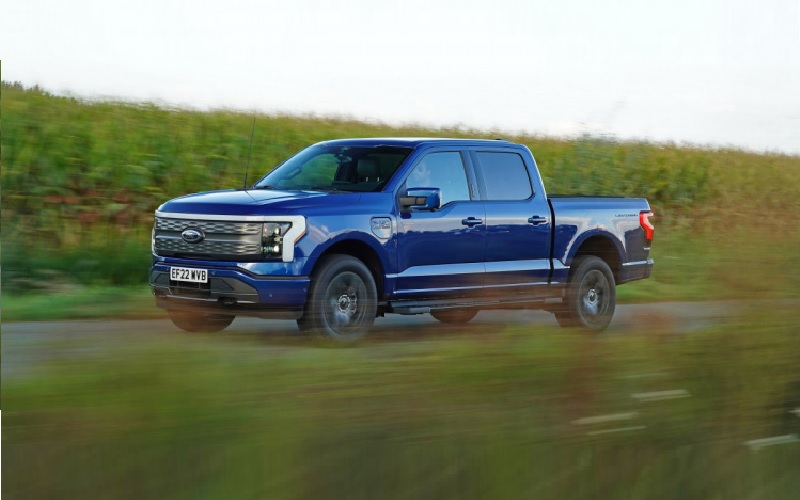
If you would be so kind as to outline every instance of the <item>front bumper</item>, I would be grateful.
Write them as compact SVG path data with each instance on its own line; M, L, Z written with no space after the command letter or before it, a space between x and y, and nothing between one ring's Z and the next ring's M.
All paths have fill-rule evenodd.
M266 318L295 319L302 315L310 283L309 277L273 277L255 276L241 270L232 268L217 268L210 266L187 266L181 262L181 267L201 267L208 270L208 283L184 283L170 280L170 264L156 263L151 270L149 282L158 307L166 309L175 309L261 317Z

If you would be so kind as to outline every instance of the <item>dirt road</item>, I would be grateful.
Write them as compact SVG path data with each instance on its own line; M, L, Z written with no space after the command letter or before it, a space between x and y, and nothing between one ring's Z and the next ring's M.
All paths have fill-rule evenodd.
M7 323L2 325L2 377L12 377L32 371L49 363L97 355L129 345L144 343L159 337L188 335L176 329L168 319L143 320L107 320ZM726 302L687 302L625 305L618 306L615 318L605 335L623 335L627 332L654 332L687 333L719 324L734 323L738 315L757 304ZM455 335L464 332L474 335L490 335L505 326L530 326L534 335L536 327L556 326L553 315L540 311L483 311L466 326L441 325L429 315L408 316L392 315L377 320L369 339L390 343L394 341L423 340L432 336ZM286 348L287 342L299 336L294 321L275 321L238 317L226 331L215 335L257 336L264 341L263 348Z

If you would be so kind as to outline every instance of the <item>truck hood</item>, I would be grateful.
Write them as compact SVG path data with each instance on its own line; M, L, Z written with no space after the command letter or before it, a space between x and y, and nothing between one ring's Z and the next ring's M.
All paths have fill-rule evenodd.
M190 214L219 215L251 215L290 214L304 208L328 205L350 205L358 202L361 197L361 193L331 193L316 191L289 191L260 189L262 190L232 190L214 191L191 194L168 201L158 208L159 212Z

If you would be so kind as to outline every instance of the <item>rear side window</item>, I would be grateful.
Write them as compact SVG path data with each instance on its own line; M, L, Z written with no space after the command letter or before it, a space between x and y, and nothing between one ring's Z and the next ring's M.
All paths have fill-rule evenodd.
M493 152L476 152L486 191L487 200L524 200L530 198L533 193L530 178L521 156L515 153Z

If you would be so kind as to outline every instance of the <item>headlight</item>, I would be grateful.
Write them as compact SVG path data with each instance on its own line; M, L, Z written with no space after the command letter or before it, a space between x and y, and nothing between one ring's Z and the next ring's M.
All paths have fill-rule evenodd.
M278 258L282 256L283 250L283 241L286 234L293 225L288 222L269 222L263 224L262 237L262 255L266 258Z
M151 233L151 253L152 253L154 257L156 253L156 242L155 238L156 234L157 219L154 219L154 222L153 227Z

